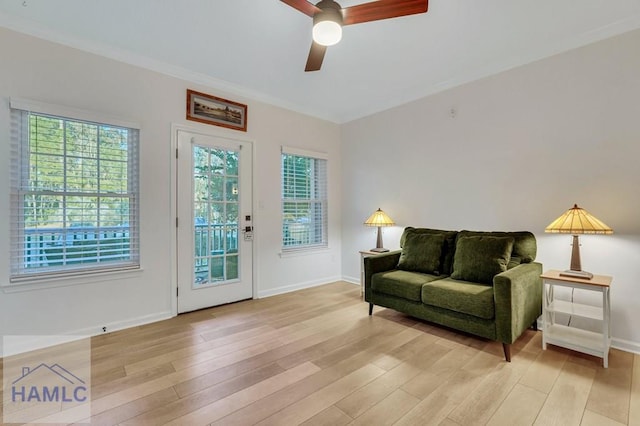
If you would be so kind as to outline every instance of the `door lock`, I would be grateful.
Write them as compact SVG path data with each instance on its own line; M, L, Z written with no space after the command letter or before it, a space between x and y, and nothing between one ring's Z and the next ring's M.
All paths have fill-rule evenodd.
M245 226L243 230L242 231L244 235L244 240L247 241L252 241L253 239L253 227L251 226Z

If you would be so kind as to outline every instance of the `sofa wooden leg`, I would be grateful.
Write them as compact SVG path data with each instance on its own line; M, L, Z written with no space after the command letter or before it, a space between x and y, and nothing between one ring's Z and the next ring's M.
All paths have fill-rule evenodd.
M509 344L503 343L503 349L505 357L505 359L507 362L511 362L511 344Z
M535 320L532 325L534 331L538 331L538 329L537 320Z
M372 315L373 307L374 306L373 303L369 303L369 316L371 316Z

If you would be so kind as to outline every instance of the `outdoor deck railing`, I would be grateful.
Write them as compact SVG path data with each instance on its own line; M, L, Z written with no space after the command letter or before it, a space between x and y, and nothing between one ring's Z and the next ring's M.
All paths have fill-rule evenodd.
M49 267L70 264L105 262L117 260L125 260L130 258L131 250L128 226L115 226L109 227L33 228L25 228L24 233L24 259L27 268Z
M224 277L224 272L225 256L230 254L234 257L233 261L238 262L235 258L238 252L238 227L237 223L229 223L225 224L210 224L196 224L194 237L195 249L194 270L197 281L207 282L215 277ZM232 261L232 259L228 259L225 261Z
M103 262L129 259L131 254L131 246L128 226L115 226L109 227L29 228L24 229L24 258L27 268L49 267L70 264ZM237 253L238 245L238 227L236 223L218 224L205 224L195 224L194 236L196 268L207 263L205 258L219 256L230 253Z

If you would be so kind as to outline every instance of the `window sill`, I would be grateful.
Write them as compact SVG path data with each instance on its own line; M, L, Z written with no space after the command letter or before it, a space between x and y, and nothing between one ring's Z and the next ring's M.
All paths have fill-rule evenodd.
M70 276L62 276L45 278L19 281L0 286L3 293L16 293L21 292L42 290L69 286L84 285L99 283L136 277L144 270L141 268L124 269L89 273Z
M295 249L283 250L277 254L281 258L286 258L304 256L314 255L329 252L331 249L327 246L321 246L317 247L313 247Z

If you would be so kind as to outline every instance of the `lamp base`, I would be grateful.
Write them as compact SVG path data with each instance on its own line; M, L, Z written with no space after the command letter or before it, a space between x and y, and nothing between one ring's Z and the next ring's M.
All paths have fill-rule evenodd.
M577 278L589 280L593 278L593 274L589 272L576 270L567 270L559 273L560 276L563 276Z
M389 249L383 248L373 248L369 250L372 252L381 253L389 252Z

